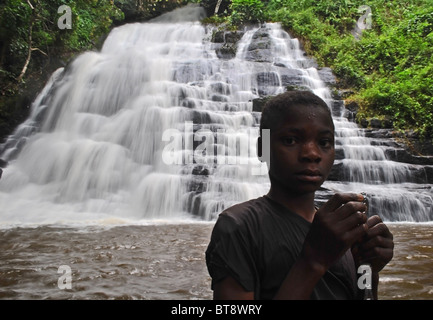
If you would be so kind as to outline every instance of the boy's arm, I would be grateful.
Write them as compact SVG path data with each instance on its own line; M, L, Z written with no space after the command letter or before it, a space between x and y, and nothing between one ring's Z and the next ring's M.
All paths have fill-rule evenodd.
M214 284L214 300L254 300L254 292L247 291L233 278L229 276L220 281Z
M327 270L321 266L310 262L301 257L295 263L286 277L281 286L274 299L277 300L290 300L294 299L299 300L308 300L310 297L317 283Z
M310 230L305 240L302 252L297 260L288 273L274 299L309 299L312 292L318 281L333 263L339 259L355 242L365 235L367 226L363 224L367 221L366 215L361 212L365 211L365 206L362 202L362 196L357 194L338 194L333 196L330 200L317 211ZM214 294L214 299L254 299L254 292L248 292L238 283L232 278L228 277L215 285Z
M310 296L318 280L323 276L330 266L343 256L346 251L357 241L365 235L367 228L365 224L367 219L364 213L366 206L361 202L363 199L362 195L356 194L336 194L316 212L309 232L306 237L303 248L299 257L287 276L275 298L278 299L309 299Z
M313 270L308 263L302 259L299 259L292 268L282 285L278 293L274 298L277 299L296 299L298 300L309 299L312 292L317 282L322 276L325 273L320 270ZM254 292L247 291L232 277L229 276L214 285L214 300L254 300Z

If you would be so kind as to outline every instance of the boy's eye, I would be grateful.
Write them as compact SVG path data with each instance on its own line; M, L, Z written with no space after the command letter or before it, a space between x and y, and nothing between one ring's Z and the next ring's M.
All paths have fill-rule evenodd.
M284 137L282 140L285 145L293 145L296 143L297 139L294 137Z
M319 145L322 147L328 148L329 147L333 146L333 140L331 139L322 139L319 141Z

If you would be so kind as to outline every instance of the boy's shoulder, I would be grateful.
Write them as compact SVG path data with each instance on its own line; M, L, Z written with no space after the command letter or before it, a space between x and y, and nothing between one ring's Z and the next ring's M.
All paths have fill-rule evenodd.
M266 200L264 196L249 200L239 203L235 204L223 210L218 216L217 221L217 225L227 227L228 225L237 226L243 225L247 223L250 224L261 216L266 212Z
M247 237L248 239L252 239L251 235L259 236L261 227L266 223L267 218L270 209L265 196L257 198L253 199L230 206L221 212L218 217L212 233L212 238L217 239L227 239L235 237Z
M219 214L217 222L219 228L228 231L239 230L255 230L260 229L263 225L268 225L272 222L276 221L275 215L280 215L279 210L266 195L236 204L226 209Z
M309 223L298 215L268 197L265 195L260 197L236 204L226 209L219 214L217 221L218 227L226 230L243 229L255 230L260 229L272 229L276 224L280 225L283 224L288 226L291 225L299 225L309 227Z
M244 202L239 203L227 208L222 212L220 213L219 217L229 217L235 219L240 219L248 217L255 214L259 214L270 209L268 201L265 195L257 198L248 200Z

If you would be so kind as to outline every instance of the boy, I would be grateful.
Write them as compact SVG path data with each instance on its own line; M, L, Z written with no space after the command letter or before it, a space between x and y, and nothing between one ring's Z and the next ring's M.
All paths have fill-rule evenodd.
M361 297L357 285L357 268L361 262L370 264L372 271L373 293L377 299L378 273L393 257L393 236L377 215L367 219L362 194L336 194L319 209L315 208L314 201L315 193L326 179L332 167L335 155L334 142L334 126L330 110L324 101L309 91L293 91L284 93L269 100L262 112L260 131L270 129L270 152L268 164L271 187L267 195L230 207L220 214L214 228L206 254L207 267L211 276L215 299L353 299ZM257 150L262 150L260 136Z

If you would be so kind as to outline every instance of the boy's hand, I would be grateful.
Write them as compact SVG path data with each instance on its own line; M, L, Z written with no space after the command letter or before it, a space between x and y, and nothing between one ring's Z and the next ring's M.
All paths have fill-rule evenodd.
M356 242L361 240L366 234L368 228L366 224L367 218L365 214L366 206L363 202L363 196L359 194L344 193L335 195L316 212L311 228L305 239L302 257L312 265L324 272L343 255Z
M393 236L386 225L382 221L379 216L376 215L371 217L367 221L368 229L365 235L359 243L353 246L352 251L356 264L359 265L363 263L370 263L373 273L377 273L382 270L387 263L392 259L393 255L394 242L393 241Z

